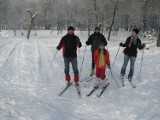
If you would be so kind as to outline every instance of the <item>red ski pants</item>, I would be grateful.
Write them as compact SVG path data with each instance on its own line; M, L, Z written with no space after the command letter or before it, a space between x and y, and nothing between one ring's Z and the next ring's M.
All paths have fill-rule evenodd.
M103 80L106 78L105 71L106 73L106 69L96 68L96 77L102 79Z

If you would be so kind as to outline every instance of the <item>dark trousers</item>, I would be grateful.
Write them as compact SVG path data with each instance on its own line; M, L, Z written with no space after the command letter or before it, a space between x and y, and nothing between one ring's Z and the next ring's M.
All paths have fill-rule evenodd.
M92 69L93 71L95 67L94 54L95 52L92 52L92 63L91 67L92 65Z
M71 62L73 68L74 74L74 76L78 76L79 74L78 66L77 57L64 57L64 63L65 67L64 71L66 76L70 76L69 72L70 66L69 68Z

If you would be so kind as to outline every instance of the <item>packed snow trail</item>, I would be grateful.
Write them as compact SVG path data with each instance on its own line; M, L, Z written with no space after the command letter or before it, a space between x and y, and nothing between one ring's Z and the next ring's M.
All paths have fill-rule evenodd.
M88 87L84 87L84 81L81 85L82 100L78 97L77 92L74 86L72 86L67 90L63 96L59 97L57 94L61 92L65 85L64 76L64 69L63 60L60 50L58 53L51 70L49 71L52 59L56 52L56 47L63 35L49 34L49 31L38 31L38 36L36 37L32 35L30 41L22 37L14 37L10 32L2 35L8 35L0 38L0 59L0 120L159 120L160 116L160 69L160 48L155 47L151 47L150 50L145 50L143 67L140 82L138 82L138 79L141 61L141 55L142 51L139 51L135 68L134 83L137 87L134 90L126 79L125 82L125 87L118 88L114 80L112 80L109 70L106 71L109 78L110 85L100 98L96 96L101 90L97 90L93 95L88 98L85 95L90 92L94 85L94 80L85 83ZM128 37L129 33L121 32L118 36L112 37L111 41L108 46L111 58L112 62L119 47L119 42L124 41ZM112 70L120 86L121 84L120 75L119 75L123 62L123 48L121 48L116 61ZM82 80L88 77L90 72L91 56L90 47L87 47L86 56L84 62L84 64L80 78ZM87 39L87 33L84 32L82 36L78 31L77 34L81 39L83 46L80 50L81 56L82 57L85 47L85 42ZM82 59L78 58L80 69ZM73 72L71 68L70 72L73 77Z

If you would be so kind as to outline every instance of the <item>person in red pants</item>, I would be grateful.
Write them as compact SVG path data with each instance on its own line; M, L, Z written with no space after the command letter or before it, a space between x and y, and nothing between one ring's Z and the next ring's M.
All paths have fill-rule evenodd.
M70 67L70 63L71 63L73 68L74 74L74 81L76 86L79 86L79 72L78 68L77 53L77 48L81 48L82 46L81 42L80 41L79 37L74 34L75 29L71 26L68 29L67 35L65 35L61 40L58 46L57 45L57 50L63 49L64 67L65 65L64 73L65 71L65 80L67 81L67 85L69 85L71 80L70 73L69 75Z
M107 84L106 74L105 74L107 66L108 67L110 67L110 59L108 50L105 49L105 43L101 42L99 45L99 49L95 51L94 58L94 60L96 64L96 78L97 76L95 88L100 87L98 86L102 84L102 87L105 87Z

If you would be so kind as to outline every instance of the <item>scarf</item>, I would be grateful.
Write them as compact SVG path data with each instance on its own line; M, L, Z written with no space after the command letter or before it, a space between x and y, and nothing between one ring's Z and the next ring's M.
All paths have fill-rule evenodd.
M100 55L99 66L101 67L105 65L104 62L104 54L103 50L100 51Z
M131 40L128 46L129 46L129 49L132 45L132 44L136 45L137 41L137 37L133 38L132 36L131 39Z

